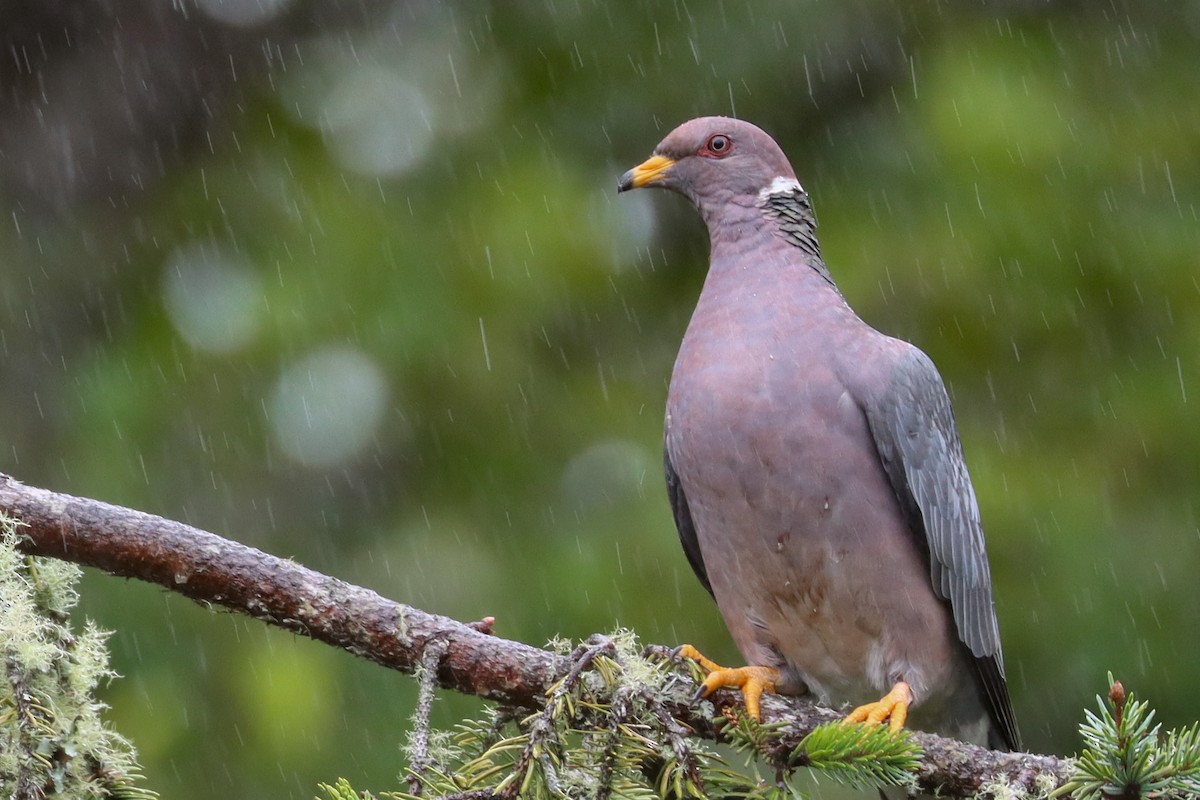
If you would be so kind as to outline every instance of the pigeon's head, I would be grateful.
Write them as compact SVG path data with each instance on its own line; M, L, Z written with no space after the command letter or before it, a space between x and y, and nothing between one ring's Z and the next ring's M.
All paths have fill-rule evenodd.
M704 117L691 120L677 127L657 146L649 159L622 175L618 184L618 192L645 187L667 188L685 195L703 211L713 211L730 203L749 205L765 193L772 193L785 187L798 187L793 170L784 154L772 138L758 127L743 121L725 117Z

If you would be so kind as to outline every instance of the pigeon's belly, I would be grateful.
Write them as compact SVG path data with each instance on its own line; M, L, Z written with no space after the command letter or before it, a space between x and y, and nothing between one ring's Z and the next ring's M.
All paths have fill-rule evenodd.
M690 370L688 381L673 381L668 406L668 444L685 492L715 597L737 646L749 663L777 666L785 675L780 691L797 692L806 686L829 703L875 700L898 679L933 685L954 652L946 617L928 581L892 581L894 575L929 574L882 467L863 414L851 394L818 363L805 365L810 381L788 381L789 393L774 392L770 365L724 364L716 370ZM742 382L745 374L756 376L742 391L716 391L709 381Z

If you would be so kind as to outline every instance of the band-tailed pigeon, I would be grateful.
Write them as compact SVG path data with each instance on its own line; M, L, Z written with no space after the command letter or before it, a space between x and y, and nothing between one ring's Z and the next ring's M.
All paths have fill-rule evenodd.
M1018 749L1020 740L1005 680L987 556L979 514L946 390L932 361L916 347L873 330L850 309L821 258L809 198L777 143L759 128L733 118L709 117L688 121L667 135L648 160L620 177L619 192L642 187L669 188L691 199L705 219L711 242L710 269L675 363L666 409L664 470L675 521L688 560L715 600L748 667L727 670L699 657L709 672L701 694L726 686L741 687L749 713L758 717L761 692L813 693L825 703L861 703L848 720L912 726L997 748Z

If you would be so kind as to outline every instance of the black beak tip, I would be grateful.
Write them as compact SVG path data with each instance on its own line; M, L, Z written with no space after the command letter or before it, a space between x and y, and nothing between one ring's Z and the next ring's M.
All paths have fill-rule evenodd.
M617 188L617 192L620 193L631 190L635 188L633 182L633 170L629 170L622 175L618 180Z

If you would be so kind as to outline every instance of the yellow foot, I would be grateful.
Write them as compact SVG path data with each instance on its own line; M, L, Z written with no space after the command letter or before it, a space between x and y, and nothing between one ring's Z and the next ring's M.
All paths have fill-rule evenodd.
M749 666L738 668L726 668L718 665L705 657L689 644L684 644L674 650L672 655L696 661L708 674L698 689L694 699L706 697L719 688L728 687L740 688L747 712L755 721L761 721L760 700L764 692L773 694L781 673L775 668L762 666Z
M864 723L870 725L877 725L888 719L891 731L899 731L904 725L907 715L908 707L912 701L912 691L905 682L897 682L888 694L878 701L857 707L844 718L843 724Z

